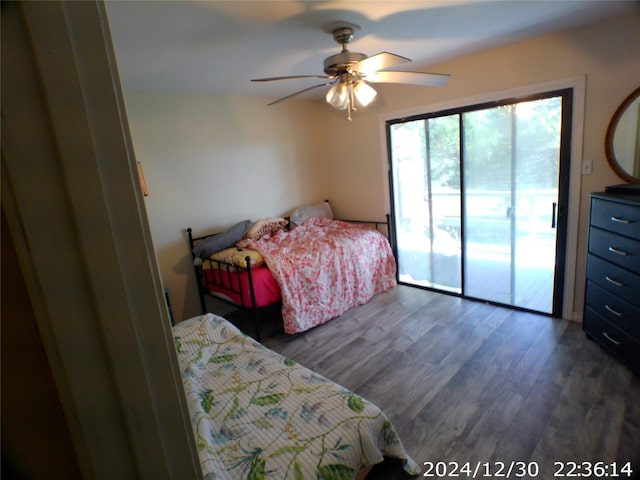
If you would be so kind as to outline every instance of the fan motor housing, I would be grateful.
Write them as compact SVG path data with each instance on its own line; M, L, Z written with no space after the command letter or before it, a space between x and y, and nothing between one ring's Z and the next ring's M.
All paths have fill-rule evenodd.
M365 54L356 52L345 51L338 54L327 57L324 61L324 71L327 75L338 76L347 71L348 67L368 57Z

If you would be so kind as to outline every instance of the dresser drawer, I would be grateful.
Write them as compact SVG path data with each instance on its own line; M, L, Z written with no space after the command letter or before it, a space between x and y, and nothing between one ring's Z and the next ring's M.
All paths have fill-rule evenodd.
M636 240L594 227L590 227L589 252L629 270L636 271L640 271L640 241Z
M591 211L591 225L595 226L602 229L614 232L640 240L640 210L637 206L605 200L598 198L592 198Z
M611 263L607 262L592 254L588 254L586 278L599 286L640 308L640 276Z
M640 343L618 329L589 307L586 307L583 328L586 334L609 351L613 353L619 358L629 365L634 372L640 375Z
M640 309L599 287L588 280L585 297L586 305L594 310L623 331L639 341L640 341Z

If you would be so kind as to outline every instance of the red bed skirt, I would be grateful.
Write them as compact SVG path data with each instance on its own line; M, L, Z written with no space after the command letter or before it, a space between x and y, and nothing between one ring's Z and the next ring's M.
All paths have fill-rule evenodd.
M212 269L205 269L203 272L207 290L213 294L223 296L237 304L247 308L251 308L251 300L248 273L245 271L240 271L228 272L224 270ZM271 272L266 266L260 266L251 270L252 279L254 288L256 307L264 307L275 303L281 301L281 292L278 284Z

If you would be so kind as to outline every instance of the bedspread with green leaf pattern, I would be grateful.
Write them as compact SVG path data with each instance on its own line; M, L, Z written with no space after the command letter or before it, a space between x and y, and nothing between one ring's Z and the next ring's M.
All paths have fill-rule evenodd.
M205 479L275 479L279 480L320 479L352 479L362 467L382 461L385 456L404 459L405 470L412 474L420 474L419 467L406 453L394 428L383 412L365 399L259 344L221 317L208 314L179 323L173 328L187 401Z

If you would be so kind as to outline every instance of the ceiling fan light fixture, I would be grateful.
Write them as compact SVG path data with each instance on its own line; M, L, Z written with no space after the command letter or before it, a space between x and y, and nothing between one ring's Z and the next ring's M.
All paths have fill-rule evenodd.
M365 107L371 103L375 98L378 92L374 89L363 80L360 80L356 82L354 89L354 94L356 99L361 106Z
M348 46L352 41L354 32L360 30L360 26L344 21L337 21L323 27L325 32L331 34L336 42L342 46L340 53L332 55L324 59L324 75L294 75L253 79L260 82L301 78L321 78L327 80L323 83L305 88L278 99L267 105L273 105L320 87L331 86L325 96L326 102L336 110L344 110L348 112L347 118L351 121L351 112L360 107L366 107L377 97L377 91L369 84L374 83L385 83L406 84L424 86L443 86L447 81L450 75L432 73L389 70L393 67L409 62L408 58L384 51L369 57L363 53L349 51Z
M347 108L349 101L349 94L347 86L347 83L343 81L339 81L332 86L327 93L325 98L327 102L334 108L340 110L344 110Z

